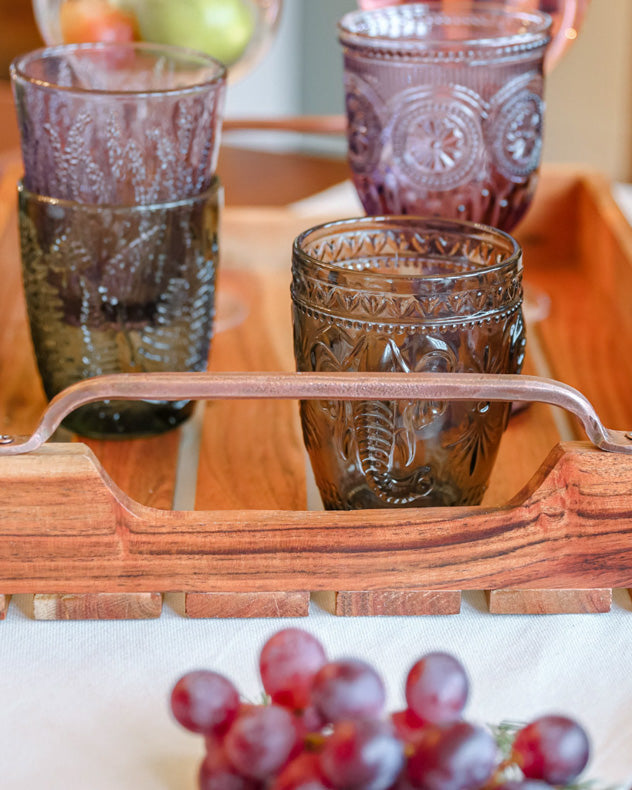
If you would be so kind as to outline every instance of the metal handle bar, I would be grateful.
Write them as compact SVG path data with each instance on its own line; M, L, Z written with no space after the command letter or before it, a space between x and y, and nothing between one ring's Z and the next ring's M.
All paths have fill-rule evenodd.
M159 373L117 374L86 379L67 388L52 399L33 434L21 440L8 436L0 437L0 455L16 455L37 449L50 438L63 419L80 406L102 400L191 400L260 398L271 399L414 400L508 401L541 402L561 407L578 417L590 441L600 449L615 452L632 453L632 433L605 428L587 398L577 390L556 380L524 375L452 373L306 373L276 373Z

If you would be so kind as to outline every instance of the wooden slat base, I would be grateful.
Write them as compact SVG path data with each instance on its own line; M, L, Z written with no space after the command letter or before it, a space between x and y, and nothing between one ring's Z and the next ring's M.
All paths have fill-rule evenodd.
M5 620L11 596L10 595L0 594L0 620Z
M92 593L90 594L36 594L33 598L33 615L35 620L83 620L150 619L159 617L162 610L162 593Z
M539 614L604 613L610 611L612 600L612 589L548 590L533 590L501 589L486 592L489 610L493 614Z
M308 615L309 609L310 593L306 591L288 591L286 592L239 593L225 592L201 593L188 593L185 597L185 612L188 617L195 618L262 618L303 617Z
M334 613L339 616L381 616L416 615L446 615L459 613L461 604L461 591L406 590L408 591L377 590L379 591L340 591L336 592Z

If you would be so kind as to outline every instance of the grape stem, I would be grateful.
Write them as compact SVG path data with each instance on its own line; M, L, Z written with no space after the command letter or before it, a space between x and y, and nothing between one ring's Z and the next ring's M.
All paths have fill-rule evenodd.
M319 732L310 732L304 738L303 743L306 751L313 752L320 752L322 749L326 741L326 736Z

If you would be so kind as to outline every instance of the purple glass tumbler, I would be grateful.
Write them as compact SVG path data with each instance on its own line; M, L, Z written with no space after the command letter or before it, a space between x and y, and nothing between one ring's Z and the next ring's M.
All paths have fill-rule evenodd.
M225 65L207 55L178 47L142 43L93 43L45 48L19 56L10 67L20 133L25 175L18 192L23 281L34 349L44 389L49 398L78 381L106 374L205 370L213 331L222 188L215 174L219 145L226 80ZM177 426L192 413L192 402L115 400L86 405L68 418L64 425L80 434L100 438L154 435Z
M212 185L216 171L226 83L226 68L207 55L178 47L140 43L126 44L97 44L60 45L19 56L11 65L11 78L20 131L25 187L35 194L92 205L131 206L186 199L205 193Z
M348 13L339 24L339 38L344 50L345 89L348 126L348 157L354 182L367 214L410 214L476 221L511 231L526 211L535 191L540 160L544 111L543 92L543 60L549 40L550 18L545 13L509 10L501 5L483 1L463 4L458 1L447 6L441 3L410 4Z

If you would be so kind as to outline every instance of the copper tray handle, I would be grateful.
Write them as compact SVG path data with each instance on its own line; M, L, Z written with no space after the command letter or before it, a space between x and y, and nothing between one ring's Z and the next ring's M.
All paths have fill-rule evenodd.
M558 381L534 376L455 373L274 373L175 373L119 374L91 378L70 386L52 399L33 434L27 438L0 436L0 455L14 455L36 450L49 439L65 417L78 407L92 402L106 400L143 400L276 399L409 400L452 400L541 402L560 407L573 414L579 419L590 441L600 449L613 452L632 453L632 433L605 428L587 398L579 391Z
M291 116L264 118L241 118L225 119L223 123L223 132L240 131L274 131L321 135L331 134L336 135L346 134L347 122L345 115L311 115L309 116Z

